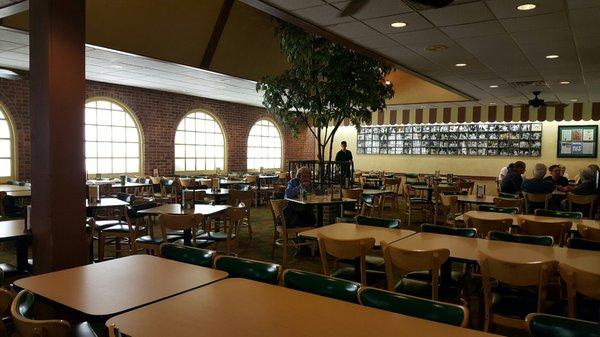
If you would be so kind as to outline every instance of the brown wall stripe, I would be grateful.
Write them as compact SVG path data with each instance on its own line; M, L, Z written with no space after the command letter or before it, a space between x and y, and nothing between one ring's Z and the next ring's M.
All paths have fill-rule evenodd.
M526 122L529 120L530 114L529 106L527 105L523 105L521 106L520 121L525 122Z
M444 108L443 111L443 122L445 123L449 123L451 120L451 108Z
M476 106L474 107L473 108L473 116L472 121L475 122L480 122L481 120L481 108L480 106Z
M423 109L416 109L415 116L415 123L418 124L422 124L423 122Z
M574 103L573 106L573 120L578 121L582 120L583 108L583 103Z
M457 121L460 123L464 123L466 119L466 108L464 107L459 107L458 110L458 117Z
M390 117L389 124L394 125L396 124L397 118L397 111L395 110L391 110L390 113Z
M495 122L496 120L496 118L497 106L489 106L488 109L488 122Z
M437 108L430 108L429 111L429 123L436 123L437 121Z
M600 121L600 102L596 102L592 104L592 120L598 121L599 119Z
M502 119L506 122L508 122L512 121L512 113L513 111L512 106L508 105L506 106L504 106L504 119Z
M538 107L537 114L537 121L545 121L546 119L546 108L547 107L543 106L539 108Z
M402 111L402 123L404 124L408 124L409 122L409 117L410 111L409 109L405 109L403 110Z
M377 124L379 125L383 125L384 123L384 111L379 111L378 114Z
M555 119L556 121L560 121L564 120L564 106L562 105L557 105L555 108Z

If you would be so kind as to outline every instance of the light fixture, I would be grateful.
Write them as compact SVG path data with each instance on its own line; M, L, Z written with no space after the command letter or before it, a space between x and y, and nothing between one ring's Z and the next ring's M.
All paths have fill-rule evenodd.
M397 28L401 28L406 26L408 25L404 22L393 22L392 24L391 22L391 27Z
M571 99L570 101L572 102L576 102L579 100L575 99Z
M390 85L391 83L391 81L387 80L385 81L385 85Z
M560 81L559 83L562 85L566 85L572 83L569 81Z
M490 102L489 105L496 105L496 103L494 102Z
M10 79L12 80L16 80L21 78L21 76L15 72L7 69L1 69L0 67L0 78Z
M115 69L123 69L123 66L117 65L112 65L111 67Z
M457 67L464 67L468 64L464 63L458 63L454 65Z
M550 55L545 56L546 59L554 59L559 58L559 55L552 54Z
M498 85L491 85L488 87L493 88L498 88Z
M526 11L534 9L537 7L535 4L528 3L526 4L522 4L516 7L518 11L519 10L522 11Z

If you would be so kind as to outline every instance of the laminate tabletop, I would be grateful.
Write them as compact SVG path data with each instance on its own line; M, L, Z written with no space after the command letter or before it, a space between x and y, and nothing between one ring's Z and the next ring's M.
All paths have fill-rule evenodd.
M152 183L140 183L136 182L136 183L127 182L124 184L119 183L113 184L112 183L111 188L133 188L140 187L153 186Z
M324 336L333 337L395 336L402 337L442 337L453 336L476 337L491 337L496 335L411 317L286 288L243 279L231 278L110 318L107 322L107 326L114 324L125 334L135 337L162 337L166 336L195 337L199 334L216 337L259 337L280 335L290 337Z
M1 184L0 187L0 191L8 192L11 191L30 191L32 187L28 186L11 185L7 184Z
M513 221L513 225L520 226L525 220L529 220L543 222L565 222L567 221L572 223L572 230L577 230L577 224L582 224L589 227L600 229L600 221L588 219L573 219L556 217L542 216L518 214L514 215L510 214L494 212L478 211L469 211L456 218L456 220L466 221L467 217L475 217L490 220L497 220L511 218Z
M42 297L92 316L105 316L112 315L136 308L213 282L225 278L228 274L222 271L179 262L149 255L134 255L112 260L20 279L13 283L17 286L30 291Z
M0 241L7 241L31 236L30 232L25 230L25 222L24 219L0 221Z
M475 195L456 195L457 198L459 203L461 202L464 203L486 204L494 204L494 196L491 196L487 195L482 198L479 198Z
M301 200L298 198L285 198L286 200L297 203L307 205L329 205L345 203L351 203L356 202L356 199L346 198L333 199L330 195L323 195L319 196L315 195L308 195L305 200Z
M208 216L223 212L231 206L227 205L213 205L195 204L193 209L182 209L181 204L165 204L160 206L146 209L138 211L138 213L155 214L201 214L205 216Z
M107 197L102 197L104 198L100 198L100 200L98 203L94 203L90 204L87 199L85 200L87 209L88 208L97 208L118 207L123 207L128 205L130 204L117 198Z
M348 240L374 237L376 246L380 246L380 241L385 241L389 243L405 238L416 233L414 231L402 229L394 229L372 226L360 225L353 223L337 223L316 228L299 233L299 236L313 239L317 239L317 233L321 233L326 236L343 240Z
M8 191L6 192L7 196L15 198L24 198L31 197L31 190L18 190L14 191Z

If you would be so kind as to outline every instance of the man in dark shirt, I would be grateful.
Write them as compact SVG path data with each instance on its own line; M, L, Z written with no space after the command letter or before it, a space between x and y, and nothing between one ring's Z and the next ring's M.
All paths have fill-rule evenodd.
M533 178L524 181L522 187L522 191L527 193L542 194L547 194L552 193L555 189L554 185L551 181L543 179L546 173L546 167L543 163L539 163L534 166L533 172ZM536 209L543 209L546 207L545 203L535 202L529 202L528 207L529 213L533 214Z
M514 162L514 169L508 173L501 182L500 186L501 192L506 193L515 194L523 189L522 188L523 180L521 175L525 172L526 167L525 163L521 161Z
M597 193L595 182L595 174L593 170L589 168L585 168L587 169L582 170L580 175L581 183L574 188L571 192L578 195L593 195Z
M566 192L570 191L569 180L562 175L562 171L560 165L551 165L548 169L551 175L544 178L544 179L553 183L557 190L562 192Z
M337 152L335 159L336 162L352 162L353 160L352 154L350 150L347 150L347 145L346 141L342 141L341 144L341 150ZM343 163L345 164L340 164L340 169L342 177L342 181L346 178L351 178L350 173L350 166L351 165Z

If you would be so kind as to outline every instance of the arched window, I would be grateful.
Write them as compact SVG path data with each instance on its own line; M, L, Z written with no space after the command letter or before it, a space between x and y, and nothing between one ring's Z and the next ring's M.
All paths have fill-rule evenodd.
M85 106L85 146L86 168L88 174L141 174L141 134L138 124L129 111L117 102L102 99L88 101Z
M248 138L247 159L247 168L250 170L258 170L261 168L280 169L282 165L282 144L280 132L276 126L269 120L263 119L255 123L251 130Z
M14 154L13 147L14 141L11 122L6 111L0 103L0 177L5 178L14 178L15 174L13 170L14 158Z
M211 171L218 169L225 169L224 165L225 151L225 140L222 128L212 115L204 112L194 111L189 113L182 119L177 128L175 135L175 172L188 172Z

